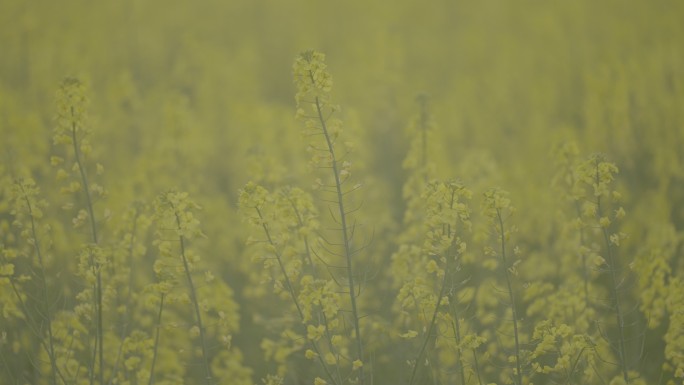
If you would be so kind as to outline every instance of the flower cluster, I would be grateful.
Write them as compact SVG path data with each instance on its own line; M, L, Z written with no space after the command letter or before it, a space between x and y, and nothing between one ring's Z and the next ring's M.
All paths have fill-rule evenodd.
M364 1L313 8L290 2L211 2L211 10L241 10L246 17L219 25L229 33L267 24L272 33L294 21L288 33L304 33L334 48L335 66L320 51L306 51L296 57L292 68L295 109L281 102L288 88L273 67L288 68L279 52L291 51L300 39L281 39L282 50L254 49L253 44L271 44L263 31L235 41L235 50L220 49L228 35L203 27L176 39L160 39L150 31L177 31L177 19L203 11L202 22L213 23L205 7L167 7L155 20L144 18L158 0L137 8L112 6L83 18L81 1L64 0L57 8L25 6L17 1L0 2L4 60L0 76L0 383L64 384L192 384L279 385L460 384L681 384L684 377L682 253L684 242L682 96L681 51L672 36L682 36L681 9L632 0L616 17L605 4L583 0L528 7L530 12L494 12L476 2L459 3L459 13L492 19L496 25L543 28L544 34L505 33L494 43L487 23L450 23L446 5L420 9L424 17L414 18L416 2L398 1L391 7L363 7ZM316 19L331 9L339 19L359 16L354 28L315 36ZM56 78L66 68L88 68L95 84L71 76L58 84L56 107L45 109ZM371 34L367 26L395 27L406 20L426 24L411 30L414 40L391 33ZM482 62L481 47L499 43L503 60ZM119 42L133 30L144 44L121 50ZM298 15L308 22L289 18L253 23L265 13ZM571 59L561 61L568 35L576 38ZM336 92L354 104L343 110L335 104ZM126 26L124 36L93 24ZM600 25L602 39L587 39L587 32ZM333 66L345 83L339 91L331 74ZM414 102L410 95L422 86L434 96L419 95ZM584 149L598 149L610 155L584 155ZM561 140L546 160L548 143Z

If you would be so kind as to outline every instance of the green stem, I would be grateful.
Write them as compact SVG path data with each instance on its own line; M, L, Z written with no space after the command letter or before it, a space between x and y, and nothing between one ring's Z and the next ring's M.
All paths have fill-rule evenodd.
M160 297L160 304L156 322L155 339L154 343L153 354L150 371L150 376L149 380L148 385L152 385L154 382L154 372L157 359L158 355L158 349L160 336L161 322L162 315L165 296L163 292Z
M606 228L601 226L604 240L607 249L607 253L611 282L611 294L613 298L613 303L615 308L616 318L616 325L618 329L619 338L618 341L618 352L623 379L628 385L629 381L626 359L626 353L624 331L624 319L621 309L618 288L618 278L616 272L617 269L616 262L612 249L608 232ZM597 214L600 219L601 210L600 201L600 196L597 200Z
M577 358L576 358L574 363L568 376L564 384L566 385L569 384L573 374L575 371L578 365L580 360L583 353L586 348L582 348L578 354Z
M421 170L424 174L424 182L427 183L428 181L427 168L427 153L428 149L427 138L428 123L427 100L427 95L423 95L418 99L421 105L420 118L421 144Z
M483 384L480 373L479 367L479 363L477 357L477 353L475 348L472 349L473 355L473 361L475 366L475 370L478 380L478 384L481 385Z
M327 317L324 311L321 311L320 314L322 316L324 325L325 327L325 331L326 337L328 341L330 350L335 356L336 364L335 368L339 383L341 384L343 383L342 376L340 370L340 354L332 343L332 337L330 333L330 329Z
M584 288L585 306L585 310L589 308L590 304L589 297L589 277L587 265L587 257L586 253L582 252L581 253L582 267ZM580 245L585 245L585 237L584 232L581 228L579 231L580 239ZM581 218L581 210L577 201L575 201L575 207L578 218Z
M99 365L99 378L100 384L104 384L104 348L102 298L102 285L101 270L98 261L93 259L91 261L96 274L95 300L96 322L96 347L98 355ZM90 221L92 238L93 244L98 245L98 237L95 218L90 190L85 169L80 158L80 153L76 131L77 131L77 126L74 108L73 106L69 109L72 117L72 128L71 130L74 153L83 185L86 197L86 203ZM91 385L93 380L91 375Z
M303 240L305 249L305 253L306 261L308 262L312 272L315 274L316 270L311 255L309 243L308 236L304 235ZM298 221L299 226L303 228L304 226L303 220L301 215L293 199L287 196L288 201L293 209Z
M112 370L108 384L112 385L118 373L120 366L122 351L128 326L130 322L132 310L129 308L131 304L131 294L134 290L134 278L133 271L135 271L134 262L134 247L136 239L137 227L139 212L136 206L133 219L132 228L130 232L130 240L127 249L128 279L126 295L124 303L125 311L120 322L122 325L120 335L120 343L117 355L117 358Z
M445 292L447 275L448 275L448 260L445 269L444 276L443 276L440 290L439 294L431 320L429 325L428 330L420 350L416 358L415 365L414 365L409 383L409 385L413 385L417 373L417 369L433 333L436 323L440 305Z
M497 216L500 228L501 244L501 253L506 280L511 306L513 321L513 328L515 344L516 372L517 385L522 385L522 376L520 354L519 340L517 320L517 314L514 294L506 259L506 253L505 236L503 219L500 210L497 208Z
M213 378L208 356L208 350L206 344L205 333L204 326L202 322L201 313L195 287L190 270L185 251L185 241L183 236L179 234L181 253L181 257L189 288L192 303L194 307L195 315L198 325L200 336L205 374L205 381L207 385L213 384ZM171 204L173 209L176 220L177 228L180 232L181 228L181 222L176 207Z
M52 327L52 318L48 298L49 298L46 278L45 275L45 267L35 223L33 211L31 203L26 191L21 183L18 183L25 201L29 215L33 240L33 244L39 261L39 276L43 291L43 297L44 301L43 306L47 325L48 341L47 352L49 356L51 367L51 380L53 384L57 384L57 375L58 371L56 361L54 350L54 341Z
M274 253L278 262L279 267L283 276L290 295L295 306L302 321L304 320L304 314L302 310L293 287L285 269L284 264L282 261L282 256L275 246L275 245L260 209L256 206L255 209L259 217L266 236L269 243L275 249ZM338 384L325 361L318 346L312 339L311 344L323 369L328 377L334 385ZM309 252L307 249L307 255Z
M609 268L611 280L611 292L616 314L616 322L619 336L618 345L618 352L622 374L625 383L629 384L629 379L626 361L626 353L624 331L624 322L623 315L621 311L620 300L618 290L618 279L616 273L617 268L615 258L613 254L609 235L606 227L600 225L600 220L602 215L601 196L598 194L596 201L596 216L602 231L603 238L606 245ZM600 185L600 164L597 160L596 165L595 182L597 187Z
M40 336L41 333L35 328L35 322L31 316L29 312L28 307L25 302L21 296L20 292L11 276L7 277L13 290L13 292L17 298L21 306L21 310L27 322L27 325L36 336ZM49 352L49 347L42 338L39 338L40 343L45 350ZM65 379L59 370L57 370L58 375L59 375L62 382L67 383Z
M458 351L459 373L461 380L462 385L466 385L465 373L463 359L462 355L462 351L460 348L461 339L460 330L460 324L458 318L454 317L452 323L452 327L456 340L457 346L459 346ZM453 315L455 315L455 311Z
M359 312L357 306L357 297L355 287L352 259L351 241L349 235L349 231L347 224L346 212L344 206L342 187L342 182L340 178L337 161L332 140L329 134L325 118L323 116L322 108L318 97L315 97L315 104L318 116L331 158L331 164L334 177L342 232L344 248L344 256L346 260L346 265L348 281L348 291L351 304L356 343L356 351L358 359L363 362L363 345L360 332ZM364 385L364 366L359 367L359 374L360 384ZM313 77L310 73L312 82L315 84Z

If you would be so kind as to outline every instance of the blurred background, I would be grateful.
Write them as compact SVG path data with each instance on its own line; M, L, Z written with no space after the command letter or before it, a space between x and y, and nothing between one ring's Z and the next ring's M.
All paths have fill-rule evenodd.
M135 200L149 201L159 192L172 187L189 192L205 210L199 217L209 240L200 247L205 258L236 292L245 330L259 306L241 297L250 284L250 262L242 258L246 233L235 208L239 189L250 179L270 187L286 184L310 185L305 141L300 136L301 124L294 119L295 106L291 64L298 53L312 48L324 52L334 80L333 100L340 105L347 137L358 145L355 160L358 178L368 187L361 193L378 238L376 252L386 258L397 245L382 238L397 233L406 206L401 193L407 172L402 166L411 138L409 132L421 110L416 96L429 94L428 109L436 137L430 152L441 176L462 179L479 196L485 185L501 185L509 191L521 214L521 235L549 241L555 236L548 221L558 196L551 191L550 181L555 172L549 149L562 141L574 141L583 155L601 151L620 168L619 182L630 218L625 254L636 255L647 241L664 233L682 235L684 225L684 2L675 0L587 0L381 1L235 0L164 1L6 0L0 2L0 171L4 176L31 175L47 194L58 190L50 164L55 112L55 93L64 76L77 76L87 82L94 157L106 167L101 182L111 191L106 205L115 214ZM258 335L247 332L233 337L251 364L259 358ZM681 256L682 241L675 241L672 254ZM264 369L255 368L255 378L263 377Z
M0 40L3 49L0 64L1 125L4 147L16 152L46 145L52 116L54 91L63 76L84 76L91 86L92 112L101 141L110 145L100 149L114 173L131 172L128 163L160 151L161 138L174 135L204 138L194 141L210 165L201 172L222 174L211 179L231 195L246 177L232 172L224 165L244 162L245 153L259 153L260 144L242 140L254 129L268 136L290 135L293 89L290 65L298 52L313 48L325 52L334 77L336 102L343 106L373 151L368 160L378 173L386 174L387 183L397 183L405 138L400 134L417 110L416 94L429 93L434 118L441 132L446 158L456 162L467 149L478 148L510 168L516 178L541 171L550 142L567 136L578 141L583 151L604 151L626 171L634 189L651 189L682 177L682 52L681 45L683 6L679 1L508 1L396 1L391 4L361 1L209 1L187 2L125 1L98 3L83 1L8 1L0 4ZM18 142L15 137L30 131L33 143ZM280 154L272 162L283 163ZM262 154L267 164L271 154ZM184 119L168 115L185 114Z

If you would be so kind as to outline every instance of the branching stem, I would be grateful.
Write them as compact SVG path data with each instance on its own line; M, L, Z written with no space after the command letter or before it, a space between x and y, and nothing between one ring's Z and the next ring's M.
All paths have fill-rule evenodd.
M345 210L343 198L342 183L340 176L339 169L332 140L324 117L320 101L317 95L315 99L315 104L318 116L327 145L332 169L335 180L335 184L337 196L337 204L339 211L339 218L341 226L346 263L348 282L348 289L352 310L352 315L355 333L356 347L356 352L357 358L363 362L364 355L359 320L360 318L357 306L357 294L355 288L351 243L347 223L347 214ZM360 385L364 385L364 369L362 365L359 369L359 377ZM310 74L312 82L315 84L312 72Z
M270 245L274 247L276 259L277 259L280 270L285 280L285 283L293 302L297 310L301 320L304 320L304 314L302 310L293 287L290 280L282 260L282 256L275 246L275 244L273 240L269 229L264 220L261 210L257 207L255 207L263 228L265 234ZM338 385L338 381L336 381L327 364L324 360L320 350L316 342L312 340L311 344L323 369L326 373L327 377L332 381L333 385ZM307 248L307 255L309 252Z
M39 264L39 277L43 291L43 310L46 323L48 336L47 351L50 360L51 370L51 380L53 384L57 384L58 371L54 349L54 341L52 327L52 317L50 307L48 300L48 291L45 273L45 267L39 239L37 232L32 205L23 184L18 183L19 188L20 188L27 207L28 213L30 220L34 249L35 249Z
M420 350L418 354L414 365L409 383L409 385L413 385L416 378L417 370L421 360L433 333L436 323L440 305L445 291L448 272L448 260L445 268L444 275L442 279L440 291L436 302L434 311L424 340Z

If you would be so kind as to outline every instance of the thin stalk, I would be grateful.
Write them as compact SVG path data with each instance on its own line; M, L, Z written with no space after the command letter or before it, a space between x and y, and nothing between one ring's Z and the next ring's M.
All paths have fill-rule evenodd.
M503 220L500 209L497 209L497 216L500 228L501 244L501 253L506 280L511 306L513 321L513 328L515 344L516 372L517 385L522 385L522 375L520 358L519 337L518 333L517 316L514 293L513 291L506 260L506 249L504 227Z
M185 251L185 240L183 236L179 234L181 257L189 288L192 303L193 303L195 314L198 325L200 336L204 367L206 376L205 380L207 385L213 384L213 378L208 356L208 350L206 344L204 325L203 324L195 287L190 270ZM176 208L172 204L178 230L181 230L181 222Z
M12 383L19 383L19 382L16 378L15 374L11 368L13 368L12 367L7 359L5 354L1 351L0 352L0 359L2 362L3 368L6 368L6 372Z
M576 358L574 363L568 376L564 384L566 385L569 384L573 374L575 371L578 365L580 360L583 353L586 348L582 348L578 354L577 358Z
M305 248L305 252L306 260L309 264L313 273L315 273L315 267L311 255L309 243L307 235L303 236L303 240ZM297 217L298 223L300 227L303 227L304 225L302 217L295 203L289 196L288 200L294 212Z
M584 289L585 303L585 310L589 308L590 304L589 299L589 277L587 265L587 257L586 253L581 253L582 265ZM580 245L585 245L585 237L584 232L581 228L579 231L580 239ZM581 210L577 201L575 201L575 207L577 214L578 218L581 218Z
M462 385L466 385L465 372L463 358L463 352L460 347L461 341L460 324L458 316L456 310L456 306L455 301L450 300L449 303L451 304L452 314L452 328L454 332L454 336L456 340L458 355L459 369L459 373ZM450 208L453 209L454 208L455 200L455 192L453 189L451 195ZM452 235L451 225L448 225L447 234L454 237L451 247L453 248L453 244L455 241L455 235ZM446 274L448 270L445 270L445 276Z
M625 383L629 383L628 371L626 361L626 353L624 331L624 320L620 304L620 300L618 290L618 278L616 274L616 262L614 257L608 232L606 228L601 226L603 236L606 246L611 282L611 292L615 309L616 321L619 336L618 343L618 353L620 362L621 370ZM600 219L601 207L601 201L599 196L597 199L597 215Z
M409 383L409 385L413 385L417 374L417 369L433 333L436 323L437 317L446 286L446 281L448 273L448 260L442 280L439 296L436 303L435 307L428 329L427 333L420 350L416 358L415 365L414 365Z
M342 182L340 178L337 161L332 140L329 134L325 118L324 118L319 98L316 95L315 104L318 116L331 158L331 164L334 177L337 196L337 203L339 211L344 247L344 256L346 260L346 264L348 281L348 289L352 310L352 314L356 340L356 351L358 359L364 362L363 345L360 332L359 314L357 306L354 278L352 259L352 254L350 237L348 231L346 213L344 206L342 187ZM364 385L364 367L362 365L359 370L360 385ZM315 84L313 73L310 72L311 80Z
M72 121L72 140L75 157L84 187L86 198L87 208L90 219L91 231L93 243L98 244L98 235L96 225L95 218L91 196L87 177L85 169L80 158L80 153L76 131L77 127L75 121ZM71 111L72 117L75 114L72 106Z
M118 350L116 362L113 367L108 384L113 384L119 369L124 342L131 316L131 311L128 306L131 301L131 293L134 289L134 281L132 272L135 270L134 267L133 251L136 238L135 237L137 230L137 221L139 213L137 209L136 209L133 221L133 225L131 231L131 235L128 247L127 261L129 269L128 280L128 287L125 305L126 303L125 310L126 309L121 321L122 325L120 336L121 343Z
M331 352L335 355L336 364L335 368L339 383L341 384L343 383L342 376L340 370L340 354L337 350L332 343L332 337L330 333L329 323L324 311L321 311L320 314L322 316L325 327L325 331L326 337L330 344L330 348Z
M21 310L27 321L28 326L32 331L35 335L40 336L41 333L35 328L35 322L31 316L25 301L21 298L21 294L14 281L12 277L8 277L9 281L14 293L18 300L21 306ZM49 347L42 338L39 338L39 342L45 350L49 352ZM56 368L57 373L62 381L65 385L67 382L60 371Z
M150 377L147 385L152 385L154 382L154 372L157 359L158 355L158 349L160 336L161 322L162 315L165 296L163 292L160 297L160 304L156 322L155 338L153 350L153 355L150 370Z
M49 356L51 367L51 381L53 384L57 384L57 375L58 371L56 361L54 349L54 341L52 329L52 319L49 302L48 301L48 291L45 273L45 267L35 223L32 205L23 185L19 182L19 186L26 204L30 220L32 235L33 239L33 243L39 263L39 276L43 292L43 306L44 316L46 320L48 336L47 352Z
M462 351L459 347L458 350L459 373L462 385L466 385L465 373L462 355ZM459 346L461 342L460 327L459 321L457 317L454 317L454 320L452 322L452 327L456 340L457 346Z
M477 357L477 353L475 348L472 349L474 362L475 367L475 371L477 375L479 385L483 385L483 384L480 373L479 367L479 363Z
M257 207L254 208L256 210L261 222L265 234L270 245L274 247L275 252L274 253L278 262L279 267L284 277L286 285L293 302L302 321L304 320L304 315L294 290L294 288L288 276L282 260L282 256L275 246L275 244L272 239L269 229L264 220L261 210ZM317 344L312 339L311 345L316 353L319 361L329 379L331 380L334 385L338 384L323 358L323 357ZM307 248L307 256L309 252Z
M421 142L421 169L424 174L424 182L428 183L427 166L427 153L428 149L427 138L428 121L427 104L427 96L419 98L421 105L420 120Z
M100 384L104 384L104 348L102 298L102 287L101 270L98 261L93 259L91 262L95 270L96 276L95 299L96 323L96 346L99 364L99 380ZM74 107L69 108L72 118L72 127L71 131L72 137L72 141L76 163L77 163L83 186L85 193L93 244L98 245L98 237L95 218L90 190L86 172L81 160L76 131L77 129ZM91 375L91 385L93 380Z
M587 264L587 256L585 252L580 252L580 256L582 263L582 269L583 285L585 305L585 311L589 308L590 304L589 289L589 274ZM575 185L576 181L575 177L570 166L568 166L566 170L570 178L569 186ZM578 200L574 198L574 206L576 213L577 218L582 218L581 208ZM579 242L580 246L586 245L584 231L580 227L579 232Z

